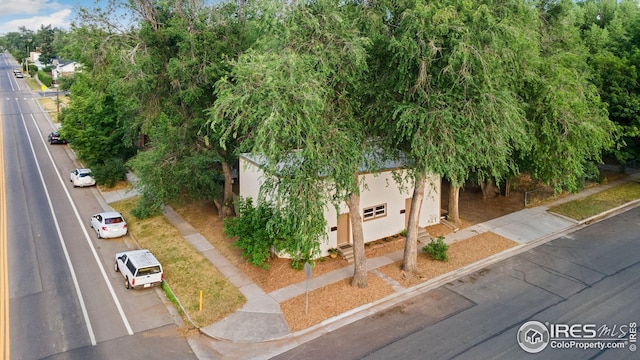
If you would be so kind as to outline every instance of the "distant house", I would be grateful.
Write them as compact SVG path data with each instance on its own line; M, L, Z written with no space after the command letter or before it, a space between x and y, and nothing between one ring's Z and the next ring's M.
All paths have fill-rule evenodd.
M81 64L73 61L66 61L58 59L53 59L52 64L52 68L51 72L52 76L52 83L55 87L59 84L58 79L67 76L73 75L81 69Z
M58 76L62 77L67 75L71 75L80 70L81 64L77 62L59 59L53 59L52 63L53 67L52 68L52 72L56 77Z
M412 196L412 192L402 191L392 176L393 171L404 173L401 163L387 163L383 169L375 173L368 172L363 169L359 175L365 185L361 185L360 202L363 231L365 243L377 240L397 234L407 228ZM342 245L353 243L348 209L347 205L342 203L337 213L335 207L331 204L327 204L324 209L328 242L320 245L322 256L328 255L328 249L337 248ZM261 184L264 182L264 174L261 168L264 164L260 157L249 154L241 154L239 168L239 195L244 198L258 199ZM440 194L441 182L439 176L433 175L427 181L427 186L419 220L419 226L423 227L439 223L441 205Z
M31 51L29 54L29 61L32 63L39 63L39 58L41 54L39 51Z
M41 52L37 51L30 51L28 59L29 63L32 64L36 66L38 70L40 70L44 68L44 64L40 63L40 58Z

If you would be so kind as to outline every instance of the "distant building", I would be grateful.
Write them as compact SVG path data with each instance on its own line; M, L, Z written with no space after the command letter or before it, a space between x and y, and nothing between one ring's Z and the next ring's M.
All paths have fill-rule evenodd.
M40 52L36 51L31 51L29 55L29 61L33 63L39 63L39 57L41 54Z
M57 76L64 77L62 76L72 75L76 72L78 72L82 67L80 63L74 61L70 61L58 59L53 59L52 64L52 72L55 79Z

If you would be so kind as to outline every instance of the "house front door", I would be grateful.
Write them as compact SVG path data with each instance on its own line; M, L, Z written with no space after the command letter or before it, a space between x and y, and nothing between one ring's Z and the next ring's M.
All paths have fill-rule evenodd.
M338 216L337 244L338 248L341 245L350 243L350 228L349 213L345 213Z
M404 228L407 229L410 215L411 204L412 202L412 198L406 198L405 201L405 221Z

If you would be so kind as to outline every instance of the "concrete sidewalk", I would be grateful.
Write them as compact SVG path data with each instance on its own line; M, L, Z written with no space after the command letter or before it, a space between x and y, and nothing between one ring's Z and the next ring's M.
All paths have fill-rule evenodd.
M638 181L640 174L633 174L613 182L584 190L542 206L528 208L482 223L463 229L445 237L445 242L451 243L490 231L521 244L509 250L408 289L393 283L394 293L373 303L367 304L327 320L310 328L295 333L291 332L280 309L280 303L286 300L305 293L307 286L305 281L268 293L264 291L223 256L189 224L169 207L165 207L165 215L188 241L216 266L243 294L248 300L242 308L219 322L200 328L201 333L210 337L218 356L211 358L241 358L266 359L335 329L390 307L407 299L426 292L456 278L480 269L488 265L527 250L532 247L580 227L591 219L579 222L547 211L550 207L578 199L630 181ZM310 291L353 276L353 265L312 278L307 285ZM369 272L385 278L376 268L401 260L404 254L401 250L382 256L366 260ZM128 190L102 194L107 203L135 195L135 191ZM225 351L233 351L233 355L224 355Z

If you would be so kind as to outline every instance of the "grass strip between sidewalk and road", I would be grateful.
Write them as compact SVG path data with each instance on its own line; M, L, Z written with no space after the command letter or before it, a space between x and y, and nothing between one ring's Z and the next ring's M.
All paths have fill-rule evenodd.
M242 293L205 258L199 251L195 249L163 215L159 215L140 220L130 212L137 206L138 196L111 204L114 209L122 213L126 220L129 231L141 248L149 249L158 259L163 266L166 281L170 286L176 298L180 301L195 324L200 327L206 326L221 320L241 307L246 301ZM202 310L199 310L201 289L203 293Z
M68 97L64 96L60 96L59 99L48 97L41 98L38 100L43 108L49 115L51 119L54 124L59 124L59 118L58 120L59 113L64 107L68 106L69 101ZM58 102L61 104L58 107Z
M40 91L42 86L35 77L34 79L26 74L25 75L24 74L25 78L24 78L26 83L32 91Z
M588 196L584 198L565 203L557 206L551 207L549 211L580 221L602 213L606 211L623 205L634 200L640 199L640 183L636 182L629 182Z

